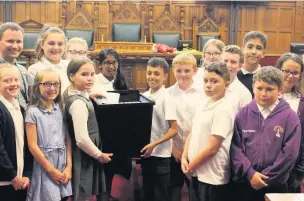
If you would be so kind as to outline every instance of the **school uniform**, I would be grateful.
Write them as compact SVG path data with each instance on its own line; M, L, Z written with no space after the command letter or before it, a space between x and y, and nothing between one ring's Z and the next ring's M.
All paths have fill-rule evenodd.
M204 90L204 77L205 67L199 67L195 75L193 76L193 80L194 84L200 93L201 93L202 97L207 97Z
M6 201L25 201L26 197L26 190L21 190L15 191L12 185L11 181L17 176L22 177L26 177L30 178L32 171L32 165L33 159L28 149L24 128L23 116L19 104L17 100L12 103L6 100L4 97L0 96L0 123L1 121L0 130L0 190L1 200Z
M252 86L253 82L253 76L260 68L260 64L259 66L255 71L251 72L247 71L243 66L237 73L237 77L242 84L249 90L252 96L252 98L254 97L253 88Z
M177 134L173 139L173 143L175 144L178 149L182 151L184 148L185 141L192 128L192 120L199 105L203 98L199 91L198 87L194 82L189 89L185 90L180 89L178 83L176 83L167 89L168 92L171 97L171 100L175 102L176 108L176 114L178 127ZM171 159L171 188L182 187L186 181L189 185L189 181L186 176L181 169L181 163L176 161L173 156Z
M149 158L143 158L142 161L143 188L144 190L144 200L149 201L155 200L160 201L170 201L170 167L172 147L172 139L169 140L158 145L154 148ZM144 93L143 95L152 100L155 101L155 105L153 107L153 111L151 133L151 137L150 142L153 142L162 137L167 133L169 129L169 125L167 121L172 120L176 120L176 110L174 104L171 99L167 91L163 85L159 90L152 94L151 94L150 90Z
M91 199L92 195L101 195L106 191L105 186L105 180L103 168L103 165L97 160L101 153L101 143L98 126L93 105L89 98L88 92L82 92L75 90L69 88L64 95L65 105L65 114L67 118L69 132L71 136L72 147L73 165L72 185L73 193L73 201Z
M299 118L286 101L281 99L274 104L267 108L263 108L257 104L255 100L251 101L248 105L242 108L236 116L234 134L230 150L231 158L232 170L234 174L234 185L233 190L234 200L263 201L265 193L283 193L287 192L287 187L286 183L289 176L296 161L299 152L301 137L301 128ZM263 179L269 186L255 191L250 184L250 180L257 171L269 177L268 179Z
M196 113L193 119L191 137L189 144L188 155L189 163L204 149L208 146L211 135L215 135L220 136L224 139L221 146L216 155L211 158L203 164L194 169L193 172L190 188L190 200L199 201L222 201L227 200L228 190L228 184L230 177L230 160L229 153L231 140L233 133L233 128L235 113L231 107L231 104L227 97L223 97L223 98L209 105L210 98L204 100L202 105Z
M98 73L100 74L95 74L95 79L94 86L93 86L91 91L94 93L110 91L113 91L114 89L113 85L115 80L116 79L114 79L110 81L105 77L104 76L102 73Z
M252 101L252 96L249 90L241 83L237 77L234 77L236 78L232 81L227 90L226 93L227 98L230 100L232 106L236 113L243 107Z
M57 64L53 64L44 57L43 57L33 65L29 66L28 71L33 80L38 72L42 70L51 69L58 73L59 77L60 75L61 83L61 93L63 94L66 89L70 86L70 82L67 75L67 68L70 61L61 59L59 63Z
M301 193L301 186L299 185L299 181L302 181L304 178L304 129L303 131L304 125L304 97L298 94L294 93L290 92L292 93L287 93L283 94L283 98L298 115L300 119L302 133L300 149L299 153L298 158L291 174L288 180L288 192L291 193Z

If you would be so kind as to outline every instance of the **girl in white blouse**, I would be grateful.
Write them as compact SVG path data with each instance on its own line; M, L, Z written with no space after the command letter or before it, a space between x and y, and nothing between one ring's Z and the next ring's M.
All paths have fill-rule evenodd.
M62 56L64 53L66 40L64 32L60 28L56 27L47 27L39 34L41 34L38 39L36 48L37 62L29 67L28 71L33 79L37 73L42 70L48 69L52 69L59 74L61 81L61 92L64 92L67 87L68 87L70 83L67 76L67 68L69 61L64 59L63 61Z
M301 79L303 75L304 64L300 56L296 54L292 53L286 53L281 56L277 62L276 67L280 69L282 72L284 80L283 87L283 92L282 97L288 102L290 106L299 116L301 122L302 132L302 139L301 146L298 159L294 167L294 169L288 181L289 185L289 193L301 193L300 183L304 183L304 134L304 99L303 95L301 91Z

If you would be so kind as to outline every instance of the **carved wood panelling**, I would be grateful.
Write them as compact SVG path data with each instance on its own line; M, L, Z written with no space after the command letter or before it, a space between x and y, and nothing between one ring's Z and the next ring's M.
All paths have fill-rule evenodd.
M206 14L205 8L210 5L215 8L213 14L215 19L224 19L221 23L222 32L221 37L224 43L228 43L228 34L230 12L230 8L231 2L201 1L158 1L154 0L144 1L95 1L91 0L75 1L65 0L61 1L12 1L12 18L14 22L19 23L32 19L42 24L51 23L63 27L77 14L79 9L83 9L87 14L93 27L96 29L95 40L101 40L103 35L104 40L110 39L111 33L111 18L122 9L127 8L137 11L135 15L129 15L125 11L125 17L129 16L130 20L134 18L140 18L144 25L143 34L147 36L147 41L149 41L149 23L155 24L165 11L170 12L172 20L183 30L183 39L187 40L192 39L193 35L192 24L192 18L202 19ZM238 45L242 45L242 39L245 34L252 30L259 30L267 32L272 36L275 35L275 39L270 39L270 43L268 53L281 53L289 48L288 42L304 42L304 0L299 1L287 1L281 2L277 1L259 2L247 2L239 1L239 13L238 24L232 24L233 36L235 32L238 25L237 41L235 41ZM0 23L3 23L3 0L0 3ZM286 37L283 43L279 40Z

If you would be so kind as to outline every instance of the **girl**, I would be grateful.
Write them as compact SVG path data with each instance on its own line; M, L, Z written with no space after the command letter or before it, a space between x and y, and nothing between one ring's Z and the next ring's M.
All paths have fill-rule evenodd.
M28 70L33 79L38 72L45 69L52 69L57 72L60 77L61 81L61 89L62 93L70 84L68 78L66 74L67 68L69 61L61 58L64 52L65 46L65 41L66 41L64 32L60 28L56 27L46 27L42 32L37 42L36 53L37 58L37 62L29 67Z
M204 92L203 88L204 82L203 84L204 71L204 67L211 63L222 60L221 59L221 56L223 49L225 46L225 45L221 40L213 39L209 39L205 44L203 48L203 53L201 59L201 64L202 62L201 68L198 68L198 70L196 74L193 78L194 82L195 82L201 87L200 90L203 94Z
M74 37L69 40L66 45L65 58L69 60L70 60L81 57L86 57L87 55L88 47L87 43L84 39L76 37Z
M124 90L128 89L126 81L121 71L120 66L120 61L118 53L113 49L104 49L102 50L101 50L98 56L98 60L100 73L99 72L96 76L96 81L94 86L92 90L94 92L101 92L115 90Z
M301 123L302 131L304 127L304 99L303 95L300 90L301 88L301 79L304 67L303 62L299 56L293 53L286 53L281 56L277 62L276 67L282 71L284 80L283 85L283 97L286 101L291 107L299 116ZM289 193L300 193L301 189L299 183L299 181L303 180L304 176L304 143L303 130L302 133L302 140L299 157L294 169L293 173L289 179Z
M31 101L31 105L27 111L25 120L26 124L26 131L30 150L35 159L34 164L33 175L28 196L28 201L55 200L67 200L68 197L72 195L71 181L72 167L71 142L69 137L67 134L62 112L61 107L60 85L61 83L60 78L56 72L50 69L47 70L42 70L36 74L33 88L34 96Z
M92 87L94 83L95 68L94 63L87 58L78 59L72 60L68 66L67 73L71 82L71 86L64 92L65 108L65 112L67 119L72 140L73 164L73 201L82 200L90 200L93 195L99 195L105 191L104 177L102 167L99 163L108 163L111 159L112 154L108 154L100 152L101 146L100 135L93 105L89 98L88 92Z
M100 73L95 76L96 82L93 88L92 92L102 92L116 90L126 90L128 89L126 81L120 69L120 61L118 53L113 49L104 49L99 52L98 59ZM125 156L116 156L118 155L112 157L111 163L105 165L105 169L107 186L107 191L111 194L111 189L113 178L115 177L114 181L119 181L120 185L116 185L116 191L112 193L112 196L116 198L121 197L123 190L129 186L128 181L131 175L132 167L132 163L131 159ZM121 186L121 188L117 189L117 186ZM122 196L126 199L126 195Z

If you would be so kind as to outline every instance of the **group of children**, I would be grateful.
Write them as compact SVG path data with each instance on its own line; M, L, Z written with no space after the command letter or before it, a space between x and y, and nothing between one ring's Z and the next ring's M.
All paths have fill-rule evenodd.
M170 66L165 59L154 57L147 62L146 77L149 88L143 95L154 101L151 135L151 142L141 149L144 201L181 201L181 190L185 181L189 189L190 201L226 201L234 200L263 201L265 193L300 192L299 184L303 183L304 169L304 143L301 126L303 122L304 104L300 86L304 65L300 57L289 52L280 57L275 67L260 67L259 62L264 57L267 40L263 32L251 31L244 38L243 50L235 45L225 46L221 41L212 39L205 43L202 68L198 68L196 58L190 54L179 54L171 61L176 83L167 89L163 85L168 76ZM128 88L120 68L119 56L114 49L103 49L98 56L98 69L101 73L95 74L95 64L86 57L87 45L82 49L78 46L66 45L64 32L57 27L46 26L41 32L36 51L38 62L29 67L28 72L33 79L32 92L26 110L19 106L18 97L20 93L20 72L13 64L0 64L0 195L5 200L66 200L72 196L75 201L91 200L93 195L97 195L98 200L104 199L105 191L111 191L111 182L114 175L120 175L128 180L131 173L131 158L117 158L111 153L103 153L96 116L91 99L108 90L119 90ZM66 57L72 61L62 59L66 46L70 48L66 53ZM80 45L84 41L76 40Z

